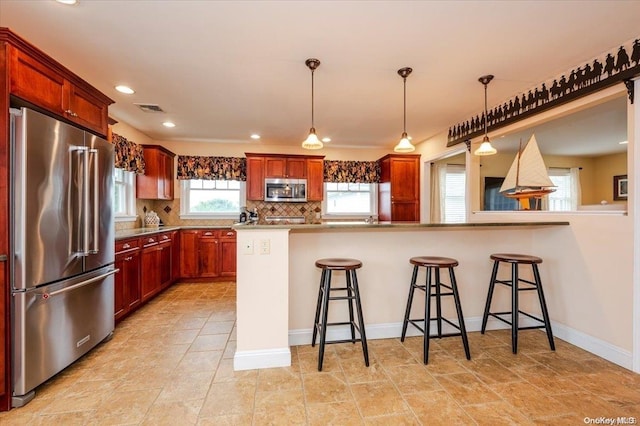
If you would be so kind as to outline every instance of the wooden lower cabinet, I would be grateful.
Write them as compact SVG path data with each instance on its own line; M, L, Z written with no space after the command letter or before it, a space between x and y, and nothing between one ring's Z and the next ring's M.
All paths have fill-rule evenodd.
M118 322L139 306L141 301L141 256L137 238L134 240L118 241L116 245L115 268L119 270L115 275L114 285L115 315L115 321Z
M180 262L182 278L214 279L229 278L236 278L236 238L235 231L228 229L198 229L196 230L182 230L180 239L181 247Z

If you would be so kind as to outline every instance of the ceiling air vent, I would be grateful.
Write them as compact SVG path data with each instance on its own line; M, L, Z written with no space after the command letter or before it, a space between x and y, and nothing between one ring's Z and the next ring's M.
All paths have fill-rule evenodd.
M150 113L163 113L165 112L159 105L155 104L147 104L135 103L134 105L138 106L142 111Z

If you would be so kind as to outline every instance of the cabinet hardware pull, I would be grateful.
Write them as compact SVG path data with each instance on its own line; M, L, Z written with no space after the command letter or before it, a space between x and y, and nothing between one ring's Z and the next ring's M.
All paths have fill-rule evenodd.
M64 112L70 116L75 117L79 116L78 115L78 114L69 109L64 111Z
M0 262L6 262L7 260L7 255L0 255Z
M152 238L149 238L148 241L150 243L154 242L156 241Z
M123 244L122 248L125 249L127 249L131 247L128 243L124 243L126 244Z
M210 232L207 232L203 235L208 236L214 235Z
M167 240L169 237L165 235L164 236L163 234L162 239Z
M226 236L227 234L227 236L231 236L235 234L232 232L227 232Z
M126 256L125 261L130 261L134 258L131 256L127 257Z

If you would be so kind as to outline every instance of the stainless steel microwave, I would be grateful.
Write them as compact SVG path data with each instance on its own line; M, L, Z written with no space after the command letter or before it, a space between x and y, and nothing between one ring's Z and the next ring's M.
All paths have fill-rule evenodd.
M264 201L269 202L307 202L307 179L281 179L267 178L265 181Z

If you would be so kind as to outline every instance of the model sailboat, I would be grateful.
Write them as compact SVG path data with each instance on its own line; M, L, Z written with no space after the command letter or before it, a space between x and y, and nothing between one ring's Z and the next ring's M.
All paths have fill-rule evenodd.
M505 197L518 199L522 209L528 210L530 208L529 203L530 198L540 199L545 195L555 191L555 185L549 178L546 167L539 149L534 135L533 134L524 148L519 150L513 163L506 176L500 191Z

